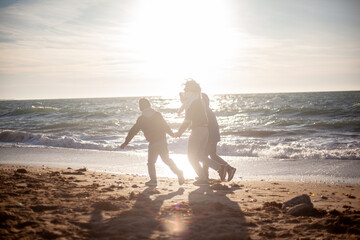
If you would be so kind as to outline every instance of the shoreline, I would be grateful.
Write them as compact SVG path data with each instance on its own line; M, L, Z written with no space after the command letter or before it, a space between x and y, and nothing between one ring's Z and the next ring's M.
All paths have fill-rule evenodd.
M147 187L143 184L148 181L148 177L131 174L114 174L102 172L95 172L84 169L33 167L23 167L7 165L0 165L0 205L1 223L0 235L2 239L34 238L39 239L57 238L64 239L201 239L205 237L209 239L256 239L281 238L286 239L309 238L334 239L359 239L360 233L360 185L347 185L270 181L244 181L220 182L213 180L211 186L199 187L192 185L193 180L187 179L184 185L179 186L176 179L159 177L157 187ZM284 211L280 206L288 200L303 194L309 196L314 207L315 214L300 216L294 216Z
M25 166L65 168L69 167L76 168L81 168L86 167L88 170L119 174L130 174L147 175L147 153L142 153L130 151L107 151L80 149L62 148L20 147L19 147L0 147L0 164ZM228 156L222 156L228 163L237 169L233 180L250 180L281 181L317 183L360 185L360 160L308 160L270 159ZM178 166L184 172L185 178L192 179L196 177L195 173L184 154L170 154L171 157ZM176 177L159 158L156 164L157 176L173 178ZM217 178L217 173L214 171L210 171L210 178Z

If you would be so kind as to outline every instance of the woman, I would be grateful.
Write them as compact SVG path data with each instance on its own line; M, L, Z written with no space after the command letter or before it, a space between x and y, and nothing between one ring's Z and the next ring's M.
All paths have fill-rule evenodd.
M185 118L178 131L175 135L176 137L180 137L189 126L191 129L191 134L189 138L188 145L188 158L190 163L194 169L199 178L198 180L193 183L196 185L208 185L208 180L203 168L200 164L200 162L218 171L221 179L224 179L226 174L226 166L213 161L207 157L206 148L208 140L209 135L208 126L208 121L206 113L206 107L204 102L201 96L201 90L200 85L193 80L188 80L185 84L184 90L185 94L183 101L183 105L185 110Z

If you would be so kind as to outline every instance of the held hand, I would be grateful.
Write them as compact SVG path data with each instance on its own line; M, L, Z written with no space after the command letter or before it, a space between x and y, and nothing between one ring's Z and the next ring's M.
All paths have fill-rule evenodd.
M120 149L124 149L127 145L128 144L123 143L120 147Z

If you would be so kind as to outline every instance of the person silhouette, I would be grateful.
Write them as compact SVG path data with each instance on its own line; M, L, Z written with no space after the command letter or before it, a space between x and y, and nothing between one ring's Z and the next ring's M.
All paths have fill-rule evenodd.
M206 152L210 157L213 161L217 162L226 166L226 171L228 175L228 181L232 180L237 169L231 166L223 159L217 154L217 145L220 140L220 136L219 127L216 117L214 113L210 108L210 101L208 95L204 93L202 93L202 97L204 100L206 107L206 111L208 119L208 123L209 135L208 141L206 149ZM203 166L205 173L205 175L208 176L208 171L209 167L205 165ZM220 179L223 181L226 179Z
M221 179L225 178L226 172L226 166L218 163L212 160L207 157L206 148L209 134L208 125L208 121L206 113L206 107L201 95L201 89L199 84L193 80L189 80L185 83L184 92L185 97L183 102L185 113L185 117L183 122L174 137L180 137L190 125L191 129L191 132L188 143L188 159L199 178L199 179L194 182L195 185L208 185L208 179L200 162L212 168L218 172Z
M160 113L152 109L149 100L143 98L139 100L139 107L142 113L128 133L124 143L119 148L124 149L132 139L140 130L143 131L144 135L146 139L149 143L148 150L148 169L150 180L144 184L151 186L157 186L157 180L155 164L159 155L165 164L169 166L173 173L177 175L179 184L182 185L185 181L183 176L183 172L178 168L174 162L169 156L168 145L167 146L166 134L169 134L170 136L174 136L174 134Z

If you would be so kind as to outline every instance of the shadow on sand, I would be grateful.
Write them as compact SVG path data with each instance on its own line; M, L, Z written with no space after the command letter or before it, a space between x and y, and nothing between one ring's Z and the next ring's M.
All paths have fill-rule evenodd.
M230 200L226 195L233 193L234 189L233 188L226 190L219 190L215 191L211 188L207 186L203 186L189 193L189 203L193 217L188 229L187 238L190 239L248 239L248 232L244 214L237 203Z
M149 196L154 195L154 187L148 187L141 193L130 196L130 199L136 199L136 202L130 210L125 210L115 217L104 220L103 217L103 210L98 208L93 211L90 222L92 229L90 233L90 239L148 239L153 237L156 232L167 232L162 229L164 229L160 212L160 208L165 200L170 199L177 195L182 195L185 189L181 188L174 192L164 195L157 195L153 201Z
M154 194L154 188L147 188L136 196L132 196L136 201L131 209L123 211L116 216L107 219L103 218L103 210L96 208L92 213L90 222L91 228L89 239L94 239L247 239L248 235L245 218L243 213L237 203L230 200L226 195L232 193L233 189L215 191L208 186L204 186L188 193L188 200L163 205L165 200L168 200L178 195L184 195L184 188L179 188L176 192L160 195Z

